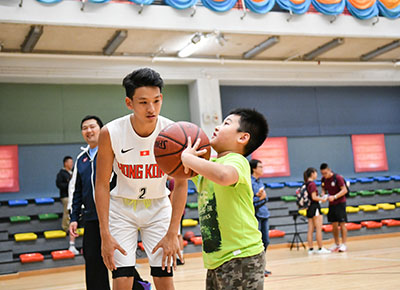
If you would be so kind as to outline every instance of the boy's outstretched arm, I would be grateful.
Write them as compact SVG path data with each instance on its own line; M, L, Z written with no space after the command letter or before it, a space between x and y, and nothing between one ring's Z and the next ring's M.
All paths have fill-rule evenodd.
M196 143L192 147L192 142L189 136L188 139L188 145L186 149L182 152L181 159L186 172L191 169L206 178L216 183L224 186L228 186L234 184L238 181L239 177L237 170L233 166L225 165L214 162L209 161L205 159L198 157L205 154L208 151L205 149L197 151L200 143L200 139L197 139Z

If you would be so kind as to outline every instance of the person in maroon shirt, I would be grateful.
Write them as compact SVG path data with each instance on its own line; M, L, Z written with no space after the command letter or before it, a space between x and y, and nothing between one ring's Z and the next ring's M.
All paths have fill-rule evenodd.
M330 250L334 252L343 252L347 251L346 243L347 237L347 229L345 225L347 221L346 206L346 196L347 190L344 178L338 174L333 173L332 171L326 163L322 163L320 167L321 173L323 177L321 180L322 193L324 196L327 192L329 195L328 199L329 203L328 222L332 223L332 230L334 238L335 244ZM341 233L342 238L342 242L340 245L339 232L339 226Z
M318 175L317 170L314 168L310 167L303 173L304 181L306 188L311 200L309 207L307 208L308 228L307 240L309 249L307 254L314 254L312 253L323 254L332 253L323 247L322 240L322 218L320 202L327 202L327 196L322 197L318 195L318 190L315 181ZM313 236L314 228L315 228L317 244L319 249L314 251L313 246Z

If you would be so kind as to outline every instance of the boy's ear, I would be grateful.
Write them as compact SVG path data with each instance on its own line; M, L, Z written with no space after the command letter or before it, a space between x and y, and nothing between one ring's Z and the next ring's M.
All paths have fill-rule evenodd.
M238 142L244 146L247 145L248 141L249 143L250 138L250 134L246 132L241 132L240 136L238 140Z
M126 106L129 110L133 110L133 99L128 98L130 97L125 97L125 102Z

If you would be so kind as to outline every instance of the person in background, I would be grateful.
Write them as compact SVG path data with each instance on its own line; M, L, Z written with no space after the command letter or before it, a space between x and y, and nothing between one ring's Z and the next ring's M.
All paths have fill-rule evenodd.
M329 249L333 252L346 252L347 250L346 242L347 238L347 229L345 225L347 221L346 204L346 197L347 189L344 178L338 174L333 173L332 171L326 163L322 163L320 167L321 173L323 177L321 180L322 192L324 196L327 192L329 195L328 199L329 203L328 222L332 223L332 230L334 238L335 244ZM339 227L340 227L342 238L342 242L340 245L339 232Z
M317 169L310 167L303 173L304 178L304 182L311 201L310 205L307 210L308 226L308 231L307 238L309 250L308 249L308 254L314 254L312 253L322 254L326 254L331 252L324 248L322 242L322 227L323 217L321 211L320 202L326 202L328 197L320 197L318 194L318 190L315 181L317 178ZM313 245L313 236L314 228L316 233L316 238L318 246L318 250L314 252Z
M261 161L256 159L253 159L249 161L252 173L251 179L253 192L254 193L253 202L255 209L255 215L258 221L259 230L261 231L262 235L262 239L264 247L265 253L269 244L269 226L268 219L270 215L268 208L266 205L268 198L265 190L264 185L260 179L263 174L263 165ZM267 278L271 273L271 272L265 269L264 274Z
M83 253L85 264L86 290L110 290L109 275L101 255L101 242L98 218L94 201L94 184L99 134L103 123L97 116L86 116L81 122L81 132L84 139L88 145L86 148L82 148L82 152L77 156L73 177L71 182L75 182L73 188L72 207L70 227L70 235L76 237L80 236L77 234L78 222L82 216L84 224ZM84 209L82 211L82 205L84 205Z
M60 199L63 205L63 213L61 226L64 231L68 233L69 225L68 199L68 185L72 175L73 164L73 160L71 156L65 156L63 159L63 167L58 173L56 179L56 185L59 190L60 195ZM69 250L76 255L80 253L75 246L75 237L72 235L70 235Z

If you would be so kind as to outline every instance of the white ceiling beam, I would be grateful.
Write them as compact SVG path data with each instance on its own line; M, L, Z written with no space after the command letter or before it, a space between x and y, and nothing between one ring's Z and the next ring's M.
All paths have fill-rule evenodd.
M192 9L178 10L168 6L156 5L145 7L141 14L138 13L140 6L124 3L93 4L87 3L85 10L81 11L81 3L77 1L65 1L52 5L44 5L34 0L25 0L22 7L12 5L7 1L0 1L0 22L51 25L105 27L124 29L145 29L210 32L216 30L226 33L236 33L274 35L293 35L316 36L349 37L382 38L400 38L400 21L380 17L380 21L373 26L374 19L366 20L359 20L352 16L341 15L331 24L332 17L314 13L302 15L295 15L287 22L289 13L279 12L270 12L264 15L249 13L241 21L242 10L233 9L225 13L216 13L204 7L198 7L195 15L191 17Z
M343 63L333 62L304 62L225 60L191 59L159 57L155 58L110 56L112 57L93 56L58 55L11 53L0 53L0 82L25 83L102 84L121 84L123 77L134 69L140 67L149 66L159 71L168 84L188 84L200 78L215 79L223 85L304 86L328 86L332 85L351 86L370 86L382 85L391 86L400 84L400 66L393 63L369 62Z

